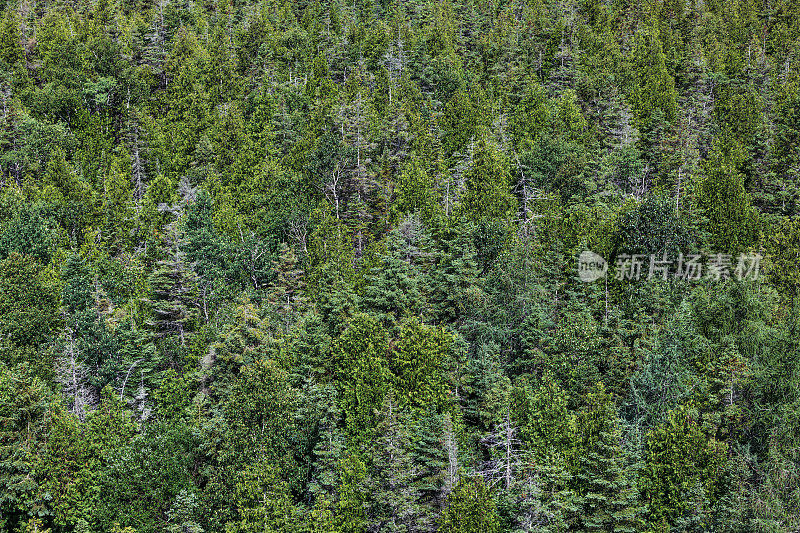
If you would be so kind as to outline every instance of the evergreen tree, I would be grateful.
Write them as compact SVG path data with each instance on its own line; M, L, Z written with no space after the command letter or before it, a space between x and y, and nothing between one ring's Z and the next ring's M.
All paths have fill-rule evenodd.
M418 252L414 250L414 246L404 238L400 230L396 229L388 235L387 254L377 266L373 267L370 278L364 292L363 304L370 308L386 315L392 323L408 317L420 316L424 303L419 285L420 274L416 263L418 259L414 257Z
M391 390L385 397L381 407L376 430L376 439L370 452L372 466L368 483L371 503L369 529L392 531L414 531L419 529L422 511L418 505L419 491L413 480L418 476L411 452L411 435L408 429L408 418L400 409Z
M590 531L634 531L643 530L642 513L635 487L635 480L626 469L626 463L621 444L621 431L614 401L602 384L598 383L594 390L587 395L585 408L580 411L575 424L576 432L576 471L574 483L580 507L579 518L582 527Z
M668 124L675 120L677 113L677 95L674 77L668 70L662 44L657 27L643 25L636 34L632 57L632 84L629 98L640 133L640 140L643 151L653 161L653 151Z
M276 274L276 278L270 291L269 300L277 309L284 321L285 328L288 328L292 320L292 315L303 312L306 303L304 273L294 252L286 243L282 243L279 252L279 259L273 263L273 268Z
M377 320L363 314L354 316L334 346L335 375L341 396L341 404L344 414L349 436L357 442L367 442L374 432L376 411L380 408L389 386L390 375L385 363L388 341L386 332Z
M449 533L492 533L501 531L501 524L497 515L496 506L493 497L479 476L471 479L464 476L448 497L447 504L440 519L440 530Z
M744 187L744 179L739 170L744 157L740 144L732 139L721 139L713 149L705 165L704 179L700 181L698 195L699 202L707 218L707 231L711 234L710 243L714 252L718 250L735 254L746 250L758 237L759 227L758 214L751 204L751 199Z
M56 296L50 287L42 268L29 256L12 253L0 263L0 344L1 362L10 365L26 362L48 375L52 368L51 364L43 364L34 360L33 353L48 336L57 322Z
M503 153L482 135L475 145L473 162L464 176L466 190L463 201L463 211L466 216L475 219L480 219L484 217L493 217L502 218L514 214L516 206L511 191L509 162Z
M466 233L466 229L462 226L446 236L446 240L437 255L437 262L430 275L430 299L433 305L433 316L441 323L451 323L465 316L479 293L478 278L479 274L477 261L474 245L470 242Z
M189 343L198 313L197 288L197 276L187 262L185 253L181 248L184 240L178 233L175 221L167 226L169 249L165 251L166 258L158 261L154 270L148 277L149 295L145 301L152 317L148 325L156 339L174 339L180 347L185 347Z
M44 383L34 376L9 369L2 365L0 369L0 432L0 488L4 497L0 500L0 527L7 531L19 530L29 519L47 516L51 511L45 493L40 489L35 470L37 460L47 443L47 429L50 417L50 399Z

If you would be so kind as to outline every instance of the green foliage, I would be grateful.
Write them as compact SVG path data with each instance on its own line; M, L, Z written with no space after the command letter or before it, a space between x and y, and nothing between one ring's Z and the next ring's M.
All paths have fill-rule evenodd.
M12 253L0 263L0 338L0 349L3 363L12 364L27 360L34 364L34 359L28 359L30 355L47 337L57 323L56 297L41 267L29 256Z
M677 96L674 79L667 69L666 60L658 30L651 27L644 26L636 33L632 59L633 81L630 100L640 127L646 130L654 128L659 120L670 122L676 118L677 106Z
M401 325L390 359L390 368L393 375L394 387L401 405L408 405L417 408L425 408L429 406L443 407L447 405L449 392L447 374L451 352L452 336L442 329L421 324L418 319L412 319Z
M730 139L724 139L715 146L705 164L704 178L699 182L698 199L707 219L706 231L710 234L710 245L715 250L737 253L747 249L758 239L759 224L757 211L753 208L750 196L744 188L744 178L739 170L744 157L740 143Z
M521 149L537 141L539 137L545 134L549 110L549 103L545 89L535 78L531 78L519 104L516 108L511 121L511 130L517 144Z
M442 514L440 521L440 530L449 533L492 533L501 531L501 524L497 514L494 499L481 478L471 478L463 477L448 497L447 505Z
M104 495L100 500L96 516L103 529L110 529L115 522L129 524L138 531L156 531L161 523L165 521L176 497L184 490L191 488L190 472L195 444L187 428L182 425L171 425L158 423L150 426L146 432L135 435L130 441L109 453L107 467L103 470L99 485L100 494Z
M587 530L608 531L635 531L643 529L642 510L637 500L635 478L626 470L628 466L621 446L621 431L614 400L599 382L586 397L586 406L578 414L575 424L576 433L574 482L578 505L582 507L579 520Z
M718 495L722 467L725 461L726 445L704 435L699 425L696 412L688 405L669 412L667 419L648 434L648 456L642 476L642 493L649 506L649 522L656 527L663 522L676 525L680 520L694 519L699 527L708 522L707 507Z
M41 490L35 476L36 461L46 446L51 404L51 399L44 382L28 373L11 371L2 364L0 371L0 487L3 497L0 501L0 526L5 530L12 531L22 527L30 519L36 519L48 514L49 503L45 492Z
M233 2L7 2L0 15L0 531L100 532L375 531L800 531L800 344L798 188L800 85L797 70L800 11L796 2L535 0L478 2L365 0ZM678 260L702 253L703 273L730 254L730 279L675 277ZM591 250L610 263L606 277L585 284L577 274L576 259ZM623 254L642 257L640 280L613 278ZM756 279L735 279L741 253L759 262ZM649 259L672 261L667 279L647 279Z
M406 239L400 230L393 230L390 234L388 240L388 253L378 265L372 269L371 275L364 292L363 304L374 310L386 315L393 321L420 315L424 302L418 281L420 277L416 256L420 253L412 239Z
M510 192L511 185L509 164L506 157L501 153L495 145L483 136L475 143L472 163L465 173L465 186L466 190L463 202L463 212L472 219L480 219L485 217L496 218L501 218L512 215L515 211L516 203Z
M520 424L520 437L524 446L532 452L536 458L543 459L552 454L564 454L568 452L570 444L570 439L573 429L574 417L568 408L568 399L566 394L554 379L550 373L546 373L543 377L541 385L534 391L530 391L529 387L514 389L515 415Z
M349 433L353 438L366 440L374 429L375 411L380 408L390 383L390 375L386 363L386 356L388 349L387 333L377 320L362 314L354 317L334 345L335 374L341 397L341 403Z
M0 237L0 256L5 257L14 252L21 255L29 255L41 264L49 263L53 252L54 236L47 224L47 220L33 209L20 209L14 214L13 218L9 220Z

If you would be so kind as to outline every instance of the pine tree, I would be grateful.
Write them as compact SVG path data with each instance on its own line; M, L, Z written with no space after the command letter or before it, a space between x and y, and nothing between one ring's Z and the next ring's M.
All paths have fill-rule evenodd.
M9 531L19 530L30 518L49 515L50 511L48 502L43 498L44 493L40 490L35 471L37 459L46 444L50 413L50 399L44 382L34 376L12 371L0 365L0 491L4 495L0 501L0 528Z
M215 397L219 397L227 393L243 366L253 364L268 357L270 348L269 323L262 316L258 308L247 298L243 297L233 310L232 319L229 324L224 325L217 341L211 344L205 357L200 361L202 374L201 390L209 392Z
M82 521L92 520L99 488L97 484L98 464L100 458L96 454L97 450L90 445L90 441L83 436L84 427L76 417L64 409L56 407L53 411L46 447L38 457L37 472L42 485L42 490L50 494L51 498L49 505L52 510L52 525L56 527L66 527L75 526Z
M243 367L223 402L227 430L223 436L216 463L209 482L214 491L219 491L219 504L228 509L232 503L236 511L233 520L239 525L230 525L245 531L272 527L285 530L292 521L294 512L290 491L299 488L300 469L293 454L293 444L299 436L294 416L300 398L297 390L291 386L288 373L271 360L258 360Z
M541 383L535 391L530 391L529 387L519 387L514 389L514 415L520 425L520 437L524 447L530 451L536 461L543 461L550 456L567 454L570 443L570 438L574 430L574 416L568 409L569 397L550 373L545 373L541 379Z
M395 191L396 196L393 207L398 215L411 214L417 214L423 223L430 223L436 220L441 213L441 208L439 200L439 194L434 187L434 181L425 169L424 165L415 158L396 176Z
M520 102L516 108L510 122L512 136L518 149L523 150L537 141L539 136L545 133L549 111L549 101L546 91L536 78L532 77L528 80L528 84Z
M345 454L346 439L342 430L343 415L338 403L338 392L333 384L314 384L303 391L302 402L311 413L303 417L312 428L309 432L309 447L313 447L310 452L310 479L307 485L307 490L314 498L315 504L322 505L335 499L335 492L339 482L339 465Z
M800 168L800 82L796 79L789 79L781 86L777 103L775 140L771 147L770 158L775 179L775 183L770 186L768 191L773 199L771 203L783 213L790 215L797 215L800 192L796 182L791 176L795 176Z
M574 90L568 88L560 97L556 103L554 111L555 119L556 131L558 135L568 142L575 142L583 140L588 126L587 122L580 110L577 100L577 95Z
M73 413L83 421L86 408L91 406L93 396L89 381L89 369L90 359L84 351L85 346L87 352L97 348L101 341L93 335L100 328L96 322L99 317L95 309L93 296L90 290L92 285L85 262L79 256L71 256L65 263L62 274L65 284L62 294L62 302L66 319L64 334L62 356L56 360L56 380L62 384L64 393Z
M479 113L469 94L461 90L456 90L445 106L441 124L445 140L443 147L445 156L450 157L457 152L461 152L465 147L478 133L476 117Z
M337 529L342 533L360 533L366 530L367 522L366 510L367 490L365 479L367 475L366 465L358 455L351 451L339 462L339 476L341 481L337 489L336 516Z
M249 461L238 474L233 497L238 519L226 522L225 531L230 533L285 532L295 531L299 517L286 482L280 478L281 471L266 458L258 456L254 459Z
M425 508L419 522L421 528L431 528L436 514L433 510L441 508L445 498L457 481L456 477L459 469L457 436L450 413L440 414L431 406L424 411L420 411L409 420L411 435L410 443L415 475L413 482L419 494L419 503Z

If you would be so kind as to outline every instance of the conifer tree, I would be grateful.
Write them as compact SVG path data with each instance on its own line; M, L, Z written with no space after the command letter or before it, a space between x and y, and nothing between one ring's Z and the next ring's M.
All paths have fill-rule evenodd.
M281 243L278 260L273 262L273 269L276 274L276 278L272 285L269 296L270 303L276 306L279 314L283 317L284 327L288 330L294 314L302 313L306 305L304 272L300 266L298 259L293 250L285 243Z
M481 136L475 146L474 157L471 165L465 174L465 193L463 201L463 214L475 220L485 217L502 218L515 214L516 202L511 194L510 169L506 156L489 140L485 136Z
M471 306L469 302L473 302L479 292L478 280L479 274L478 265L474 245L468 238L466 227L462 226L447 235L442 247L437 254L437 262L430 273L430 298L433 308L433 314L438 323L451 323L464 318Z
M776 179L776 183L770 187L769 193L774 199L774 205L786 214L794 215L798 213L798 198L800 194L796 181L789 176L796 175L800 166L800 83L796 78L787 80L781 88L777 103L775 141L771 148L771 155L772 170Z
M186 347L189 343L198 314L199 303L197 297L197 276L191 265L187 263L185 250L183 250L184 238L178 226L179 221L175 220L166 225L165 243L168 247L164 252L165 257L157 262L155 268L148 277L149 294L145 302L153 318L147 323L156 339L173 340L181 347Z
M341 397L341 404L344 414L349 436L357 442L367 442L374 431L376 411L380 408L390 383L389 371L385 364L388 341L386 332L377 320L366 315L358 314L350 321L346 329L335 343L334 350L335 374Z
M532 77L528 81L527 87L511 119L511 133L519 150L524 150L531 144L536 142L539 136L545 133L549 111L549 101L545 89L536 78Z
M363 304L370 308L386 315L392 322L401 320L408 317L419 316L423 308L424 302L418 282L420 275L419 270L414 261L414 255L413 245L405 240L399 229L390 231L387 241L387 253L377 267L372 268L370 278L364 292Z
M366 466L359 456L351 450L348 454L343 457L339 464L339 476L341 481L337 489L338 499L336 503L336 522L338 531L345 533L359 533L365 530L368 524L366 512L367 488L365 479L367 475Z
M750 196L744 188L744 178L739 169L744 157L741 145L738 141L729 138L718 140L704 165L704 177L699 183L698 200L707 218L707 230L711 235L709 246L717 253L740 253L748 248L759 236L759 229L758 213L752 205Z
M414 531L420 529L421 510L418 505L419 492L414 480L418 475L411 451L411 435L408 428L409 421L407 415L401 411L391 391L384 398L378 419L376 431L376 439L371 449L372 466L368 484L371 497L370 528L389 531Z
M35 474L36 462L46 444L46 429L49 424L50 412L50 399L44 383L34 376L8 370L5 366L0 366L0 489L4 497L0 500L0 527L7 531L18 530L30 519L46 515L49 511Z
M652 151L667 126L675 120L677 112L677 95L674 78L667 68L666 59L657 27L643 25L636 34L632 59L633 79L629 97L640 132L640 139L644 153L653 160Z
M621 431L614 401L603 385L599 383L587 396L585 408L579 412L576 422L576 471L574 483L580 507L579 518L583 528L590 531L637 531L642 529L641 509L635 487L635 481L627 470L621 443Z
M440 519L440 531L448 533L471 533L475 532L488 533L498 533L502 530L495 503L492 495L480 477L469 478L464 476L448 497L446 506Z

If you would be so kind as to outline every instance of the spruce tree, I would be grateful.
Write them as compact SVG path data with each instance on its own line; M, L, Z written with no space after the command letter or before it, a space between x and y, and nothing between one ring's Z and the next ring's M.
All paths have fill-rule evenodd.
M378 265L372 268L364 292L363 303L370 308L385 315L391 323L410 317L419 316L423 308L424 302L419 285L420 274L417 266L414 261L414 255L413 245L406 240L397 228L388 235L387 252Z
M174 221L166 225L166 244L168 248L163 252L165 257L157 261L154 269L147 278L149 292L148 297L143 300L151 314L148 325L155 339L172 341L183 349L189 344L195 328L199 304L197 296L197 277L191 265L187 263L186 255L183 249L184 240L178 227L178 221Z
M580 507L578 521L587 531L638 531L642 529L642 511L635 488L635 480L628 471L621 443L621 430L614 400L600 381L586 397L586 406L579 412L576 422L575 477L573 482Z
M467 315L472 303L480 293L478 264L474 246L467 233L468 227L460 226L447 235L442 247L436 255L437 261L430 274L430 298L433 309L433 315L438 323L453 323Z
M377 421L376 438L370 449L370 455L372 462L368 484L371 497L370 528L383 531L399 532L419 530L423 512L418 503L420 493L414 481L418 474L411 451L411 435L408 428L410 419L401 409L390 390L384 398Z

